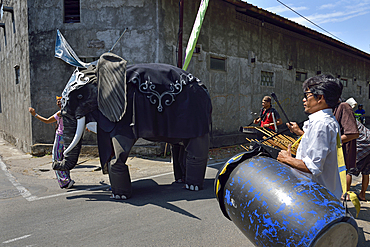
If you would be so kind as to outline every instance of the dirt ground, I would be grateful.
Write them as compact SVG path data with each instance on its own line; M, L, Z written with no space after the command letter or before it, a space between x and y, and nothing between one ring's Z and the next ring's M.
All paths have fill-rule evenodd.
M214 160L230 158L237 154L247 151L244 148L239 145L232 145L234 146L230 146L217 148L210 149L209 154L209 158ZM244 144L243 146L245 146Z

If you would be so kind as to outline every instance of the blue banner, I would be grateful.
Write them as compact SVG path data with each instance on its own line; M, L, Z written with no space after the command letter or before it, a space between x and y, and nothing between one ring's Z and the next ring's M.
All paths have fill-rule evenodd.
M55 57L60 59L71 65L75 67L86 68L90 66L91 64L95 64L98 62L96 61L95 61L91 63L86 63L82 62L63 36L60 32L61 31L57 30L57 36L55 46Z

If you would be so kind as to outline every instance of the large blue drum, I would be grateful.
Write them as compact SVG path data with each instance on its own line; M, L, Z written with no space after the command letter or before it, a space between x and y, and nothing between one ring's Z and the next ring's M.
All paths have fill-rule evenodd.
M254 150L233 157L221 168L216 177L215 184L216 195L223 213L229 219L241 230L246 237L257 246L335 246L356 246L358 240L357 225L354 219L345 209L340 201L336 199L334 195L321 185L312 181L302 173L261 153Z

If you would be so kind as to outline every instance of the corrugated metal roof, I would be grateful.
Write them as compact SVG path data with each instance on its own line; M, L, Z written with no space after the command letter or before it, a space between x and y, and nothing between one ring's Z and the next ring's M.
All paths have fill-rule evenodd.
M325 35L321 33L311 29L278 15L243 1L239 0L222 0L238 7L238 12L244 12L248 15L252 17L256 18L283 28L295 32L313 39L318 40L351 53L365 58L370 60L370 54L369 54L349 45Z

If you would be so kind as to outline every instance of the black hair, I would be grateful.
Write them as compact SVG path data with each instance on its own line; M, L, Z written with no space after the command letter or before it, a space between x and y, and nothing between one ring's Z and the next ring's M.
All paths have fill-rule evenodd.
M313 93L314 97L317 99L318 95L323 95L326 102L328 106L332 108L336 106L342 93L343 86L339 79L335 78L331 75L327 75L323 74L323 75L316 76L309 78L303 82L302 87L304 92L308 89L309 91Z

